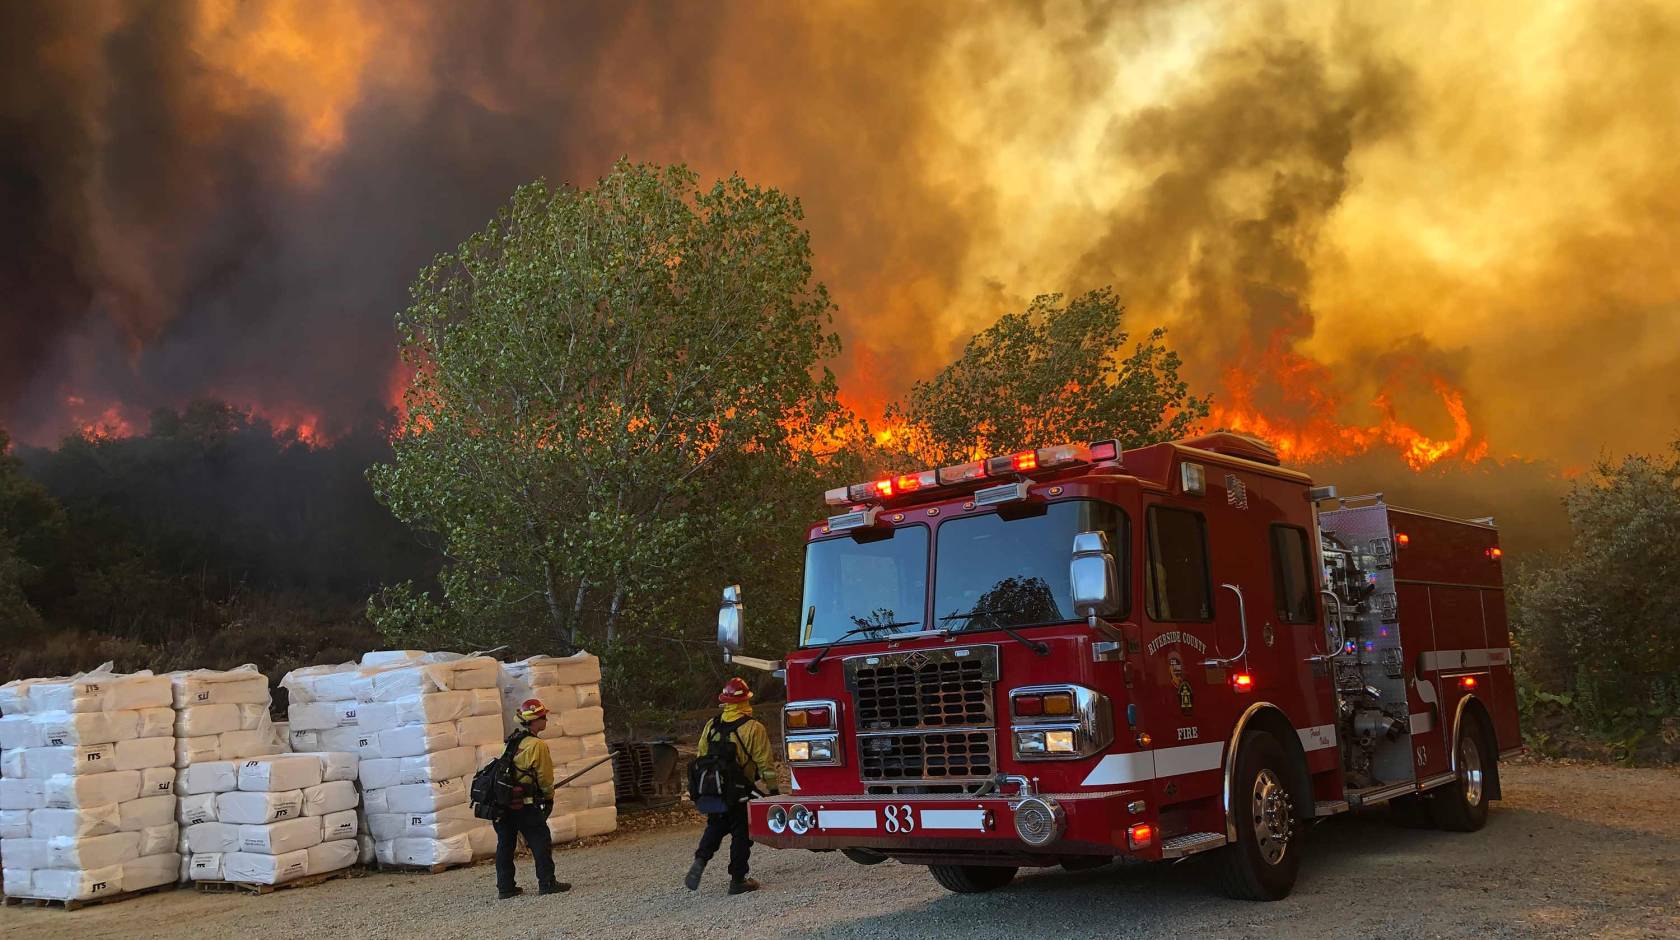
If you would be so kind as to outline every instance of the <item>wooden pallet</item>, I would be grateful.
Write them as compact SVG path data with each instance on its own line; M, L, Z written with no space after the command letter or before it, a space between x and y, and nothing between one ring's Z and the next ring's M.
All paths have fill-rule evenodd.
M67 911L74 911L86 907L122 901L161 891L174 889L178 886L173 883L83 900L67 900L5 896L3 902L5 907L21 907L44 908L60 907Z
M375 862L373 867L375 871L385 873L419 873L436 874L452 869L473 867L483 864L493 863L494 856L488 856L467 862L445 863L430 865L384 864Z
M307 876L278 884L249 883L218 880L204 880L193 882L200 893L241 893L254 896L268 895L276 891L294 888L312 887L339 878L348 876L354 870L353 866L317 875Z

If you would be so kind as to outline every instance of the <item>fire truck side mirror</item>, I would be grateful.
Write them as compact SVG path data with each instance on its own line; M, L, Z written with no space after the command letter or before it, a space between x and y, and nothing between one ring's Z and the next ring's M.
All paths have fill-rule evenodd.
M724 587L717 620L717 637L719 645L723 648L726 662L743 647L743 612L744 606L741 599L741 586L737 584Z
M1116 565L1110 550L1106 533L1101 531L1088 531L1076 534L1073 543L1073 555L1070 564L1070 583L1073 607L1077 615L1087 617L1103 616L1114 611L1119 592Z

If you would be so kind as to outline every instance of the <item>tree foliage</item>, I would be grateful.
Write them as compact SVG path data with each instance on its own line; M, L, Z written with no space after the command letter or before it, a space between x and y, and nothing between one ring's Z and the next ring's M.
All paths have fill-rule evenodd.
M887 423L904 428L895 438L909 462L932 465L961 462L1012 450L1116 437L1127 447L1185 436L1207 412L1207 399L1193 396L1179 376L1180 358L1164 345L1165 330L1153 329L1144 340L1131 345L1121 304L1111 290L1101 288L1064 302L1062 294L1039 295L1024 312L1007 314L971 338L960 357L929 380L915 383L906 401L888 409Z
M1561 556L1522 570L1513 585L1512 609L1524 670L1546 690L1570 693L1588 719L1604 729L1626 718L1680 715L1680 560L1673 548L1680 543L1680 444L1678 440L1666 455L1655 458L1636 456L1599 464L1595 472L1578 480L1565 500L1573 531L1573 543Z
M400 585L372 599L369 612L389 634L453 638L465 645L541 637L555 649L578 647L593 637L609 643L692 642L725 577L784 563L797 576L798 519L820 491L809 443L837 416L834 380L819 364L837 351L826 289L812 279L810 247L797 200L733 177L701 190L691 170L620 163L592 188L523 186L489 226L422 271L398 323L404 358L415 370L393 460L369 472L378 497L400 518L434 535L448 560L441 574L442 599Z
M62 511L39 484L24 475L21 462L10 451L10 436L0 427L0 635L19 638L37 630L43 623L27 592L39 579L50 560L62 531Z

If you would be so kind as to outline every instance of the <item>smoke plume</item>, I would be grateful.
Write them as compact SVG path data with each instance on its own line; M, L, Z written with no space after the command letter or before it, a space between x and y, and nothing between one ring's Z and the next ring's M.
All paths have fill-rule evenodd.
M35 443L77 428L133 429L152 408L213 395L329 436L394 399L394 314L416 269L486 221L517 184L538 176L587 185L617 158L688 162L706 176L735 172L801 196L848 350L839 368L847 398L869 414L950 358L973 331L1040 292L1114 285L1139 325L1166 324L1197 389L1215 393L1215 423L1267 434L1298 461L1344 459L1373 450L1397 453L1411 466L1517 455L1581 467L1602 453L1652 449L1680 429L1680 162L1680 8L1664 3L1321 5L1222 2L1034 3L1020 5L363 3L134 1L95 5L3 4L0 24L0 422Z

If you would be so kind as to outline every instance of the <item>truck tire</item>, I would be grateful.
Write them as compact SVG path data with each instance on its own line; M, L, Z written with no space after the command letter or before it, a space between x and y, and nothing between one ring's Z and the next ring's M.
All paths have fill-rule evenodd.
M1459 733L1456 756L1458 780L1427 793L1425 801L1431 819L1438 828L1451 831L1470 832L1480 830L1486 823L1489 807L1489 783L1496 757L1483 732L1482 725L1472 716L1467 716Z
M1289 782L1294 777L1283 747L1274 736L1263 732L1244 735L1237 754L1231 794L1237 841L1211 854L1215 879L1225 894L1235 899L1262 901L1278 900L1289 895L1299 873L1301 828L1293 807L1302 803L1303 796L1289 792Z
M842 855L855 863L866 866L878 864L887 861L887 856L868 849L851 848L839 850Z
M1017 867L962 865L930 865L929 870L937 882L948 890L958 893L979 893L991 891L1011 883L1017 872Z

